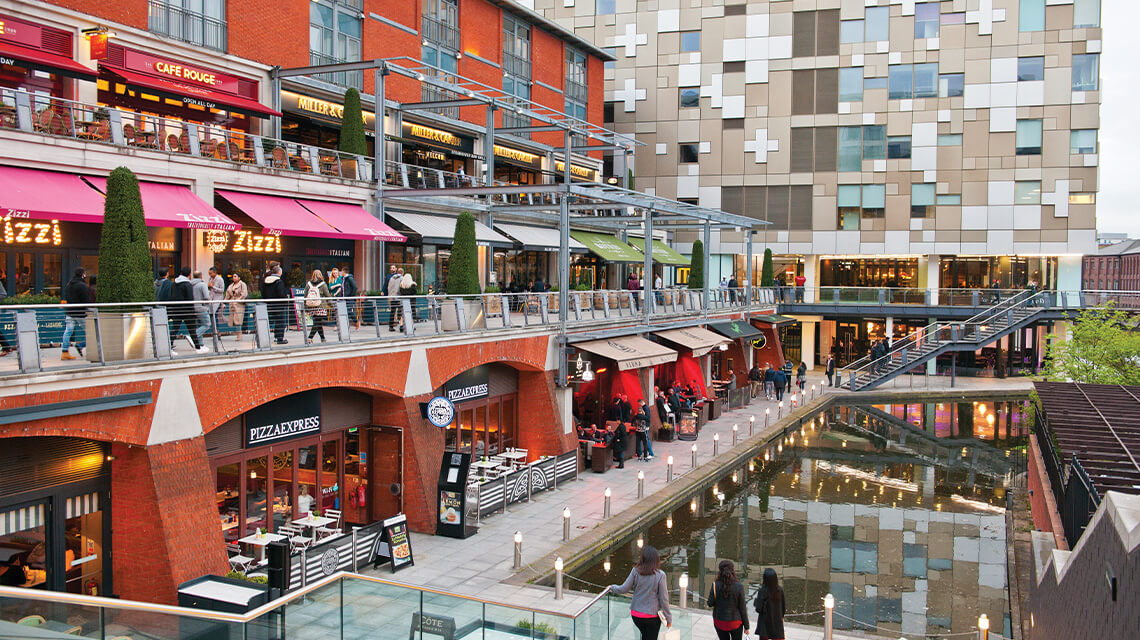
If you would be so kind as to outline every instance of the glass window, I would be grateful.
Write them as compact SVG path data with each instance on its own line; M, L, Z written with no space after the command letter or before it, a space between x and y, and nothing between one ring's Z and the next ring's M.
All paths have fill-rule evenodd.
M1030 120L1018 120L1016 123L1016 155L1040 155L1041 151L1042 131L1042 120L1038 119Z
M1020 0L1019 13L1019 31L1023 32L1038 31L1044 30L1045 26L1045 0Z
M1015 204L1022 205L1035 205L1041 203L1040 195L1041 185L1041 181L1019 181L1015 183Z
M587 64L586 57L583 53L572 48L566 46L566 72L564 92L566 100L566 110L567 114L582 120L586 119L588 93L587 84Z
M273 530L277 530L283 525L291 522L294 518L293 482L294 478L294 448L273 452Z
M701 43L701 31L688 31L680 33L680 52L699 52L701 49L700 41Z
M837 192L837 204L841 207L859 207L861 203L860 193L862 188L858 185L839 185Z
M865 12L865 41L873 42L889 40L889 7L868 7Z
M1100 0L1074 0L1073 6L1074 10L1073 25L1075 28L1098 27L1100 23Z
M961 205L961 196L958 194L953 194L951 195L938 195L936 198L936 205Z
M1093 191L1088 193L1073 193L1069 195L1069 204L1095 204L1095 197L1096 195Z
M233 543L242 536L242 528L240 524L240 463L236 462L230 464L220 465L216 470L216 502L222 531L226 543Z
M935 192L935 184L931 183L919 183L911 185L911 218L922 218L933 217L933 211L936 199Z
M680 91L680 108L688 108L699 107L699 88L682 88Z
M914 64L914 94L914 98L935 97L938 95L938 63Z
M855 67L853 68L841 68L839 71L839 101L856 102L862 100L863 84L863 67Z
M862 218L882 218L885 214L885 185L862 185Z
M1097 129L1084 129L1082 130L1072 130L1070 140L1070 154L1077 154L1096 153L1097 145Z
M854 43L863 42L864 32L864 20L847 20L841 22L840 33L841 39L841 43Z
M960 146L962 143L962 134L940 134L937 140L939 146Z
M339 480L340 440L330 440L322 443L322 454L321 495L318 502L322 511L329 509L340 509L339 489L340 491Z
M887 142L887 157L894 159L911 158L911 136L889 136Z
M838 156L838 171L860 171L862 167L862 127L856 126L852 127L839 127Z
M1018 81L1044 81L1044 57L1040 56L1034 57L1026 57L1018 58Z
M908 99L912 97L913 93L913 69L912 65L891 65L889 68L889 99Z
M596 0L596 15L611 15L616 13L616 0Z
M699 161L698 157L699 145L695 143L683 143L679 145L679 163L696 163Z
M857 185L839 185L837 193L838 219L838 226L840 230L858 230L861 213L861 187Z
M616 68L616 60L607 60L603 62L604 69L609 70ZM603 49L607 53L612 57L616 57L616 47L608 47Z
M886 159L886 143L885 126L877 125L867 125L863 127L863 159Z
M915 4L915 38L938 38L940 4L936 2Z
M884 77L871 77L864 79L864 91L875 89L887 89L888 85L888 78Z
M297 481L298 485L297 510L299 516L310 512L315 508L315 504L319 491L317 484L318 462L319 458L316 444L299 448L297 452Z
M1098 84L1098 78L1099 54L1078 54L1073 56L1072 87L1072 91L1093 91L1097 90Z
M267 491L269 479L267 473L267 459L265 455L247 460L246 465L246 504L245 509L246 515L241 537L253 533L258 529L266 529L268 525L266 518L266 504L268 495Z
M938 97L956 97L963 96L964 92L964 74L959 73L957 74L944 74L939 77L939 88Z
M227 50L227 27L224 0L149 0L148 29L152 32L201 46L222 51Z

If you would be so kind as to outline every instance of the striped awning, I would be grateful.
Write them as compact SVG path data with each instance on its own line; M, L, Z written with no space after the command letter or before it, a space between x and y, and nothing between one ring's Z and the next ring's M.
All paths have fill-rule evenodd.
M45 506L43 503L7 511L0 513L0 536L6 535L39 527L45 525Z
M66 500L65 510L67 519L83 516L100 510L99 501L99 492L93 492L93 493L71 497Z

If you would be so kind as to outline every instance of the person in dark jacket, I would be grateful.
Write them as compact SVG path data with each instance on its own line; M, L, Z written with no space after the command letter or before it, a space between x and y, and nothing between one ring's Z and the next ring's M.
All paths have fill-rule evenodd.
M836 375L836 364L834 352L829 353L825 368L829 386L838 386L838 378Z
M282 300L290 297L288 288L282 278L282 269L279 262L274 261L269 264L266 276L263 281L262 288L263 298L271 300ZM289 302L268 302L268 314L276 344L288 344L284 336L288 320L287 312L289 307Z
M350 268L347 266L341 270L342 284L342 294L346 301L347 310L350 321L353 322L356 329L360 329L360 316L358 312L356 298L359 293L359 288L354 278L350 272Z
M619 422L614 430L611 445L613 449L614 458L617 463L617 469L624 469L624 454L626 446L627 429L624 422Z
M791 362L786 360L783 367L783 371L785 375L785 391L790 393L792 391L793 375L793 366Z
M653 457L649 437L651 420L647 403L643 400L639 400L639 406L633 418L633 422L636 437L635 450L639 459L645 462Z
M171 292L176 275L177 277L176 268L171 264L165 273L156 283L156 300L160 302L165 302L170 301Z
M730 559L720 560L718 568L718 575L711 588L707 600L707 606L712 608L713 623L719 640L742 640L749 630L749 617L746 607L745 587L736 577L734 564Z
M208 350L200 343L195 305L183 304L169 306L171 350L171 355L177 355L173 349L175 339L180 328L184 324L188 333L187 337L197 353L204 353ZM170 302L190 302L195 300L193 283L190 279L191 271L190 267L182 267L180 274L174 281L171 291Z
M766 568L763 574L762 585L757 594L754 603L754 607L758 614L756 629L759 640L783 640L785 636L783 620L786 609L784 594L778 583L778 578L774 569Z
M752 398L758 397L763 381L763 373L758 364L759 363L754 363L747 376L751 389L750 394Z
M613 404L609 408L607 414L607 420L621 422L622 420L622 412L621 395L615 395Z
M782 400L787 384L787 376L782 369L773 370L773 382L775 395L775 399L779 402Z
M63 301L67 306L65 313L65 327L61 342L62 347L61 360L73 360L77 358L70 353L71 338L74 331L77 335L77 351L81 357L85 346L85 336L81 337L81 329L87 310L86 304L93 302L90 291L85 281L87 272L81 267L77 267L65 288Z
M628 395L622 393L621 400L621 421L627 423L631 422L632 418L633 410L632 406L628 399Z

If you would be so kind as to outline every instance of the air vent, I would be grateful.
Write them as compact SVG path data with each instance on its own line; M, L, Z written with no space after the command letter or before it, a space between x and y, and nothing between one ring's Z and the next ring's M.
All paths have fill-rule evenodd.
M65 31L48 27L42 27L41 32L41 48L42 50L54 53L70 58L72 57L72 38L71 34Z
M102 62L108 65L122 68L125 67L125 49L121 45L109 44L107 50L107 58Z

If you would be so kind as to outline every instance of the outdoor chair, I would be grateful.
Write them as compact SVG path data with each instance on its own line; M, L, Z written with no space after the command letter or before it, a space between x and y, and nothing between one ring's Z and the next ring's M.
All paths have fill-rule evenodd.
M256 565L256 559L253 557L242 555L237 544L226 544L227 552L231 554L228 559L231 567L236 571L243 573L247 572Z
M325 516L334 519L333 523L326 527L317 527L317 533L318 539L324 539L330 537L342 535L341 525L342 511L333 509L325 509L321 514Z

